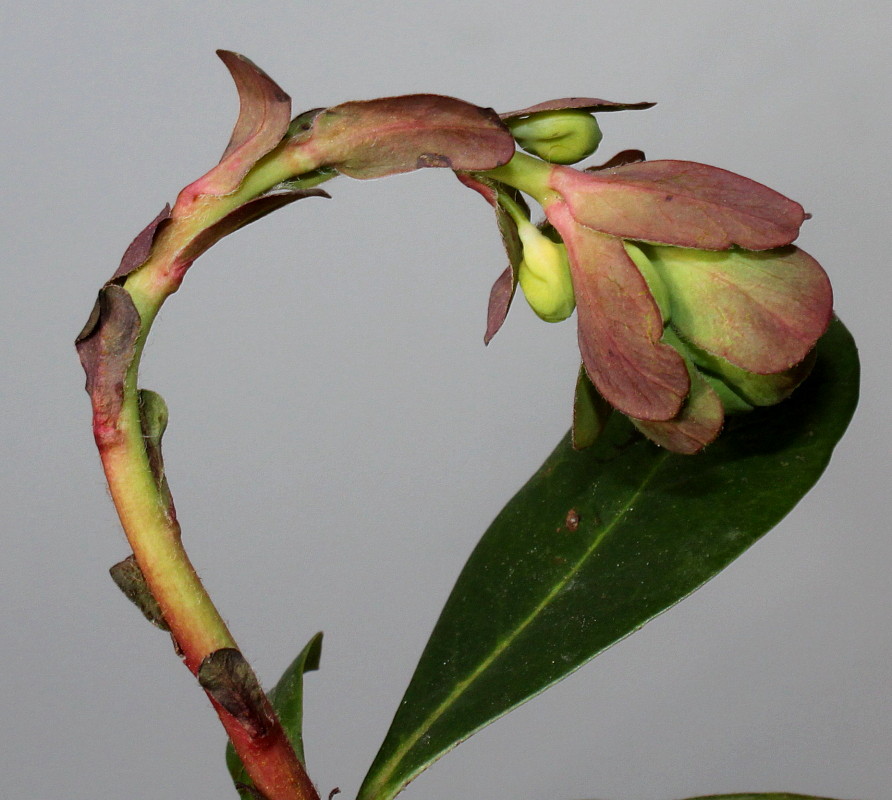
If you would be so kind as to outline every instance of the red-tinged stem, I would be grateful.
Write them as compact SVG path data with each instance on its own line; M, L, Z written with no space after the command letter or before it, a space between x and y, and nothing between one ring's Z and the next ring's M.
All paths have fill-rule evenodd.
M100 452L114 503L138 564L189 669L196 675L205 657L222 648L236 648L236 643L200 581L181 543L179 527L151 472L139 428L137 397L132 393L125 393L125 405L120 419L122 435L114 445L107 441L100 443ZM241 723L211 698L223 725L254 784L268 800L318 800L318 795L275 715L269 712L274 723L270 731L260 739L253 738Z
M124 383L122 408L117 418L110 421L101 409L101 397L94 406L94 432L113 501L139 567L188 668L196 675L204 659L221 648L237 648L234 638L212 602L182 546L180 529L169 497L153 471L146 446L140 413L137 379L140 358L150 327L165 298L177 289L189 264L178 255L194 237L241 203L283 178L268 166L263 176L250 176L235 193L222 197L196 197L184 191L163 232L157 237L147 262L129 276L124 285L140 315L140 330L133 358ZM268 729L261 735L256 734L208 695L257 790L268 800L318 800L317 793L272 708L267 706Z

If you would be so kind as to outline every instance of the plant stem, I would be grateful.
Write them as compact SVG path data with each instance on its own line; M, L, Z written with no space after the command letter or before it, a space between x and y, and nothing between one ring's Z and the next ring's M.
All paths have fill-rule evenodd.
M259 172L248 176L236 192L223 196L198 196L184 189L163 232L156 238L149 259L123 283L140 316L139 338L124 383L121 410L113 425L93 425L110 492L138 566L169 627L179 653L192 673L197 674L204 659L221 648L237 648L235 641L202 584L183 547L181 533L172 502L152 470L141 421L137 381L141 354L153 321L165 299L177 289L189 264L179 255L193 238L240 204L289 176L267 162ZM318 800L318 795L268 700L265 709L272 725L261 735L252 734L247 727L208 695L257 790L268 800ZM94 405L94 419L100 409Z
M553 166L537 158L518 152L505 165L481 172L480 175L497 180L515 188L533 197L543 208L560 195L551 187L549 181Z

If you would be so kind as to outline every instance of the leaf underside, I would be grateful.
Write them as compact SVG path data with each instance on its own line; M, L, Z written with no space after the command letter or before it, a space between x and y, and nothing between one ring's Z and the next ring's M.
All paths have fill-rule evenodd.
M614 414L594 447L575 452L567 435L539 470L496 518L467 562L433 632L381 748L360 791L358 800L389 800L425 768L470 735L559 680L685 597L728 565L784 517L818 479L851 418L858 396L858 361L854 343L842 323L835 321L818 345L818 357L811 377L786 402L738 417L715 443L695 457L664 451L639 435L626 418ZM737 795L781 800L789 795Z

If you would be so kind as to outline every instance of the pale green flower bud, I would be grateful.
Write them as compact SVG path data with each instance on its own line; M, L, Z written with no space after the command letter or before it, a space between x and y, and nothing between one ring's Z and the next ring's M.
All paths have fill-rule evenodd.
M582 160L592 154L601 143L602 133L594 116L586 111L570 109L534 113L525 117L509 120L507 124L514 138L522 149L551 163L564 164L572 164Z
M529 304L535 313L542 319L549 322L559 322L570 316L575 308L575 299L566 248L562 243L554 242L530 222L520 223L517 228L523 247L523 257L518 268L518 281Z

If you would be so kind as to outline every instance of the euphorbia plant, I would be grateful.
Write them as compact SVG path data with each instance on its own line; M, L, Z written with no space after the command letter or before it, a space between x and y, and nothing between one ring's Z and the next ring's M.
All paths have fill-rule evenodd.
M594 114L647 108L651 105L566 97L504 114L438 95L409 95L315 109L291 118L290 99L265 73L237 53L220 52L237 85L242 110L220 164L191 184L136 237L100 296L77 344L93 407L93 429L111 492L133 554L111 570L115 581L155 624L170 631L176 649L207 693L232 742L226 760L241 795L272 800L316 800L317 794L304 766L301 723L303 673L318 666L321 638L313 639L266 695L186 557L160 450L168 412L161 396L138 386L138 366L149 329L163 301L178 289L192 262L225 235L297 199L330 196L318 186L340 175L364 180L426 168L449 170L493 206L509 262L490 293L485 342L501 327L518 286L541 319L556 323L576 313L582 364L574 396L572 431L494 521L469 559L442 613L359 796L363 800L389 800L421 771L469 735L552 684L700 586L773 526L817 480L856 407L858 380L857 352L843 325L833 319L830 285L818 262L792 244L807 216L799 204L758 183L714 167L684 161L647 161L642 152L628 149L601 166L571 167L592 154L603 138ZM540 204L545 218L534 223L529 200Z

